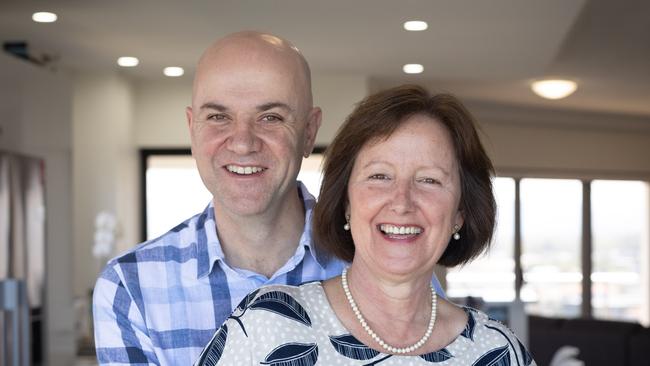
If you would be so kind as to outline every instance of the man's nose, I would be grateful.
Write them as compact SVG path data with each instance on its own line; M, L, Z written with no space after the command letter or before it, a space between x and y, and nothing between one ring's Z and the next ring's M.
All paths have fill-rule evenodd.
M259 151L260 146L261 144L256 132L256 127L253 121L242 120L234 122L232 132L229 138L228 147L230 150L238 154L243 155Z

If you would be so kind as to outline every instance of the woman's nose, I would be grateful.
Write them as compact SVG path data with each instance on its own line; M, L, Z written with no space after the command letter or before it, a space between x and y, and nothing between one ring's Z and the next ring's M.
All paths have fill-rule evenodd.
M406 213L412 211L414 206L412 195L412 187L410 182L396 182L395 188L393 192L392 203L391 207L395 212L400 213Z

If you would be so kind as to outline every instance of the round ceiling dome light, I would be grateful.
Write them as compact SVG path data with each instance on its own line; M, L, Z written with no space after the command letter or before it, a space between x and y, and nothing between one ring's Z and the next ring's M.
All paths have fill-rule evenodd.
M32 19L34 22L43 23L50 23L55 22L58 18L56 14L51 12L36 12L32 14Z
M134 57L126 56L122 56L124 57L119 57L117 61L118 65L124 67L133 67L138 66L139 62L138 58Z
M409 74L418 74L423 72L423 65L419 64L405 64L402 69L403 69L403 72Z
M183 75L184 73L184 69L180 67L165 67L163 71L164 75L165 75L169 77L178 77Z
M577 83L571 80L557 79L548 79L546 80L542 80L534 81L531 87L534 93L543 98L554 100L565 98L575 92L577 88Z
M406 21L403 25L404 29L408 31L423 31L427 29L428 28L428 24L424 21L413 20L411 21Z

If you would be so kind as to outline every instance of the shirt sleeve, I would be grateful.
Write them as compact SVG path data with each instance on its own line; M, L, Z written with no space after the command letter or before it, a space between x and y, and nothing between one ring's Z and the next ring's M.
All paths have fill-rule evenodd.
M160 365L155 353L143 318L130 293L114 268L109 265L101 274L95 286L93 296L93 310L95 345L99 365L111 366L116 365Z

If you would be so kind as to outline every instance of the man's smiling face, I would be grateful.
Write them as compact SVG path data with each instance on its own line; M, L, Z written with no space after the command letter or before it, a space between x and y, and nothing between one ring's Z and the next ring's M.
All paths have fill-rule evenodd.
M303 156L311 151L320 121L320 110L311 108L311 102L308 77L303 74L303 67L296 53L259 40L235 39L206 54L199 65L195 82L192 106L187 112L192 141L192 150L203 182L213 195L215 205L239 216L262 214L279 208L296 186L296 179Z

